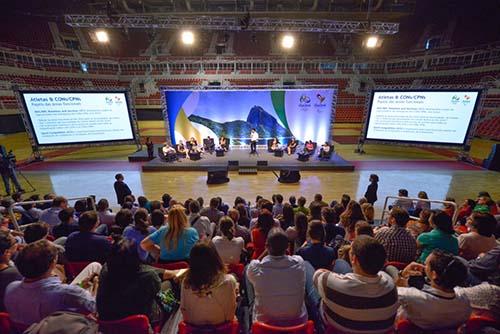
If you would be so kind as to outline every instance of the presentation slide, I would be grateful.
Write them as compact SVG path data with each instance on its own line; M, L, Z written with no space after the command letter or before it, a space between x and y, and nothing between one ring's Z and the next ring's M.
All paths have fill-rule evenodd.
M134 135L125 92L65 92L21 92L30 121L37 141L39 145L59 145L81 143L134 140Z
M164 92L166 100L168 122L170 127L170 135L174 143L194 137L200 142L209 135L217 140L221 135L231 139L231 145L248 145L250 141L250 133L252 128L256 129L259 135L259 145L266 144L267 140L277 136L281 143L286 144L293 136L303 144L306 140L312 140L320 144L329 141L333 99L336 89L306 89L268 90L170 90Z
M366 135L366 139L424 143L432 143L456 145L464 144L479 96L480 90L460 91L451 91L423 90L421 91L373 91L372 96L371 107L369 113Z

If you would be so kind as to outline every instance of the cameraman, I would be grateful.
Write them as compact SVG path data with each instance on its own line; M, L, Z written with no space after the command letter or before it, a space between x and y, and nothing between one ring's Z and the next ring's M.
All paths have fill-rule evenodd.
M13 182L17 192L24 192L17 178L16 172L15 170L16 166L16 162L15 157L10 150L8 154L4 146L0 145L0 173L2 177L6 191L7 195L11 195L10 179Z

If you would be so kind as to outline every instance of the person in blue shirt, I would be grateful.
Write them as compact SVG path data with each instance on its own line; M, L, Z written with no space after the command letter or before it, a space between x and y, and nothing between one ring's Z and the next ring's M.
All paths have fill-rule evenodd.
M147 251L155 258L159 258L160 261L167 262L179 261L188 259L191 248L195 245L199 238L198 233L195 229L189 226L188 220L183 205L175 205L168 211L168 225L161 228L144 239L140 244L143 250Z
M323 223L319 220L314 220L309 223L307 234L309 239L307 245L298 249L296 254L302 257L306 261L307 261L317 270L321 268L331 270L333 262L335 258L335 253L333 248L324 245L325 235L325 229Z
M141 241L149 235L155 232L156 228L149 225L148 220L148 213L146 209L141 208L136 211L134 218L134 225L130 225L125 228L123 233L123 237L127 239L135 241L135 242L140 260L144 262L148 262L149 253L141 248L140 245Z

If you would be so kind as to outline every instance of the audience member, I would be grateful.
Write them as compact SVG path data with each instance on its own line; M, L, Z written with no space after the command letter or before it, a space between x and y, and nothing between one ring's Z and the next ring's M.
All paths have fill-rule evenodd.
M114 188L117 198L117 203L121 205L124 203L124 198L127 196L133 194L128 186L124 181L124 176L120 173L115 175L115 179Z
M97 210L100 224L104 224L110 227L113 225L115 218L115 214L112 213L109 208L109 202L105 199L100 199L98 203L97 204Z
M27 244L32 243L39 240L46 239L49 234L49 226L48 224L43 222L38 222L40 223L34 223L27 226L24 231L24 239Z
M294 216L295 216L293 208L289 203L285 203L283 207L283 211L281 215L277 217L280 223L280 227L284 230L285 230L289 227L294 225Z
M240 214L239 210L235 209L229 209L228 214L228 215L232 220L234 223L234 237L240 237L244 240L244 244L251 242L251 234L249 230L244 226L238 224L235 222L239 221L240 215ZM222 230L219 226L219 232ZM217 233L220 235L223 233Z
M277 217L278 215L282 215L283 211L283 197L281 194L273 195L274 203L272 211L273 217Z
M225 267L223 262L212 242L206 243L198 243L191 249L190 256L190 264L186 276L181 285L181 303L180 307L184 321L191 325L217 325L233 320L236 312L237 283L235 279L232 275L225 274ZM224 217L221 223L225 222L227 217Z
M133 213L130 209L126 209L124 208L120 210L116 213L115 220L115 225L120 227L123 231L127 226L133 225L134 221L133 217ZM136 213L138 209L134 211Z
M398 207L393 207L389 217L389 222L390 228L382 230L375 234L375 239L379 241L384 246L387 256L387 261L392 261L404 263L410 263L416 259L416 240L406 228L406 225L409 219L409 215L407 211Z
M322 208L322 216L325 223L325 242L328 246L338 235L343 238L345 235L345 230L341 227L337 225L340 221L339 217L333 208L327 207Z
M56 239L69 236L70 234L79 230L78 224L74 224L74 208L65 208L67 209L59 210L58 217L61 223L55 226L52 231L52 234L54 237Z
M267 238L266 247L269 255L264 257L261 261L255 260L251 261L246 270L247 279L248 301L251 308L252 306L253 321L259 321L270 325L281 326L291 326L304 323L308 320L305 304L305 296L306 274L304 260L299 256L287 256L286 251L288 247L288 239L281 229L273 229Z
M467 269L463 263L452 255L443 252L439 250L435 250L425 259L425 265L414 263L410 264L403 270L401 275L402 279L397 281L403 286L408 286L408 277L416 275L421 275L425 274L430 281L430 285L424 285L422 290L412 287L399 287L398 292L400 307L398 313L398 318L405 318L420 328L426 330L447 329L456 327L466 322L471 314L471 309L469 301L466 296L457 294L454 289L465 281L467 274Z
M16 255L18 247L17 239L8 231L0 231L0 312L5 312L4 299L5 290L10 283L14 281L18 281L22 280L22 276L17 269L11 262L12 257Z
M252 242L254 246L254 251L252 257L254 259L256 259L263 255L266 249L265 246L267 238L269 231L274 227L274 221L271 213L267 212L259 214L255 228L251 230L251 234Z
M372 225L364 221L358 221L355 226L355 237L357 237L361 235L367 235L371 237L374 237L375 235L374 230Z
M168 211L170 207L170 202L172 199L171 195L166 193L162 195L162 205L164 209L164 210Z
M95 312L95 300L92 294L78 285L85 285L93 284L91 278L101 270L100 264L93 263L83 270L70 285L62 283L59 277L51 275L57 263L57 251L54 245L45 239L29 244L21 250L15 260L16 267L24 278L23 280L10 283L5 292L4 305L12 321L23 326L28 326L41 320L47 316L57 311L68 311L86 314ZM93 286L94 292L96 287L94 282Z
M273 205L269 200L264 199L260 199L258 207L259 207L258 215L259 215L263 213L268 213L272 215ZM249 229L252 230L256 226L258 218L258 216L256 218L252 218L250 222L250 226ZM273 223L274 227L280 227L280 221L276 218L273 217Z
M354 240L355 224L359 221L366 221L364 216L360 205L355 201L353 200L348 203L346 210L340 215L340 224L344 227L346 234L346 239L350 241Z
M408 199L406 199L408 196L408 190L404 189L399 189L398 193L398 197L403 197L398 199L393 203L393 207L398 207L404 209L408 212L413 212L414 208L414 205L412 200Z
M426 232L430 232L432 228L431 228L429 220L432 213L432 211L427 209L422 209L419 214L419 219L417 220L411 220L407 223L407 227L406 227L415 239L421 234Z
M306 215L309 215L309 209L305 207L306 202L306 198L302 196L300 196L297 201L298 203L298 205L294 210L295 213L300 212L301 212Z
M216 224L215 223L211 223L209 218L205 216L200 216L200 206L198 201L192 200L189 204L189 208L190 214L188 217L189 225L193 227L198 233L199 240L210 239L213 235Z
M318 205L322 208L324 207L328 207L328 202L327 204L324 200L323 202L323 196L320 194L318 193L314 195L314 200L310 203L309 208L310 210L313 205Z
M497 223L494 217L488 213L473 213L470 218L469 223L470 231L469 233L461 234L458 238L460 256L468 260L476 259L480 253L485 253L494 248L497 244L494 234Z
M299 249L305 242L307 238L307 234L308 222L307 216L301 212L297 212L295 215L295 222L294 226L289 227L286 231L287 235L292 247L291 248L293 252Z
M157 210L153 210L153 211L150 216L151 224L155 229L158 229L165 225L165 215L163 211L158 209Z
M369 203L360 204L361 206L362 211L367 223L371 224L372 225L374 224L374 220L375 212L373 205Z
M245 227L248 229L250 225L250 220L248 216L248 211L247 206L241 203L235 206L239 213L239 218L237 222L238 225L241 226Z
M240 258L241 254L244 249L245 245L243 238L239 237L235 237L235 225L233 219L228 216L225 216L220 219L219 226L222 236L218 236L214 237L212 241L216 249L222 260L226 264L236 264L240 262Z
M189 258L189 253L194 244L199 240L198 233L194 228L190 227L184 209L181 205L175 205L168 211L168 225L161 228L144 239L140 244L142 248L150 253L153 257L165 262L185 260Z
M463 203L458 209L459 213L458 212L457 220L464 220L471 215L474 208L476 204L474 200L472 199L466 199Z
M350 261L352 265L353 273L339 274L323 269L318 270L314 275L314 284L321 298L320 311L327 326L339 331L347 333L383 333L388 332L392 329L398 305L397 292L394 282L388 274L381 272L386 260L386 253L384 247L375 239L368 236L359 236L353 242L349 253Z
M79 261L79 262L83 261L104 263L110 251L111 245L108 239L104 236L99 235L95 233L98 223L98 218L96 212L88 211L82 214L78 222L79 228L79 232L74 232L68 236L65 245L67 259L74 262Z
M330 270L332 268L332 264L336 256L332 247L325 246L325 229L323 223L317 220L314 220L309 223L307 231L308 239L307 245L298 249L296 254L300 256L311 264L315 270L322 268Z
M486 253L479 256L475 259L468 261L468 267L471 278L469 280L469 284L475 285L483 281L491 283L491 284L500 285L500 273L498 269L500 264L500 245L498 245Z
M417 261L424 264L427 257L434 249L438 249L449 252L455 255L458 255L459 250L457 237L455 237L451 217L442 211L438 211L431 214L430 221L431 226L433 229L429 232L420 234L417 240L417 246L421 251L421 255Z
M371 174L369 178L369 180L370 184L369 184L365 193L364 196L369 204L373 205L377 200L377 196L379 177L375 174Z
M213 223L217 224L222 216L224 216L224 213L218 209L220 203L218 199L213 197L210 201L209 206L204 208L200 211L200 215L203 216L208 217L209 221Z
M134 216L134 225L130 225L125 228L123 232L123 237L129 240L133 240L136 246L139 259L144 262L150 262L149 253L144 250L140 247L140 244L144 238L156 231L155 227L149 225L148 220L148 214L146 210L141 208L137 210Z
M343 206L344 210L346 210L348 206L348 205L351 201L351 197L347 194L343 194L341 198L341 203L339 203Z
M58 196L53 199L51 207L43 211L40 216L40 220L48 224L50 228L49 232L51 232L53 227L61 223L58 217L59 211L68 207L67 199L61 196Z
M450 203L444 203L443 206L443 210L441 210L451 217L453 217L455 210L455 206L452 204L451 203L455 203L455 199L451 197L446 197L445 201L450 202L452 202Z
M309 208L310 214L308 218L309 221L316 220L320 220L321 222L323 218L322 215L322 206L319 205L321 204L316 203L312 203Z
M292 207L294 209L298 207L296 201L297 203L296 197L292 195L292 196L289 197L289 201L288 201L289 203Z

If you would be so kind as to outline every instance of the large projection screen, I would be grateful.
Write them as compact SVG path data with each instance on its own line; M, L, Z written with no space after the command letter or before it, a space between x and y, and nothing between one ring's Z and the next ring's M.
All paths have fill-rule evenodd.
M369 140L444 145L465 145L474 115L480 98L481 90L470 90L373 90L365 130L365 139Z
M123 142L135 140L134 129L129 107L126 91L107 91L103 92L93 91L19 91L31 127L33 136L38 146L51 146L81 144Z
M256 128L259 135L259 144L262 145L275 136L285 145L293 136L303 144L306 140L311 140L320 144L331 140L331 119L334 105L333 101L336 89L314 88L307 89L292 89L274 90L266 89L244 90L165 90L164 94L166 101L166 116L168 120L170 136L173 143L195 137L199 142L208 136L218 139L221 135L231 139L231 146L241 146L250 144L250 132L252 128Z

